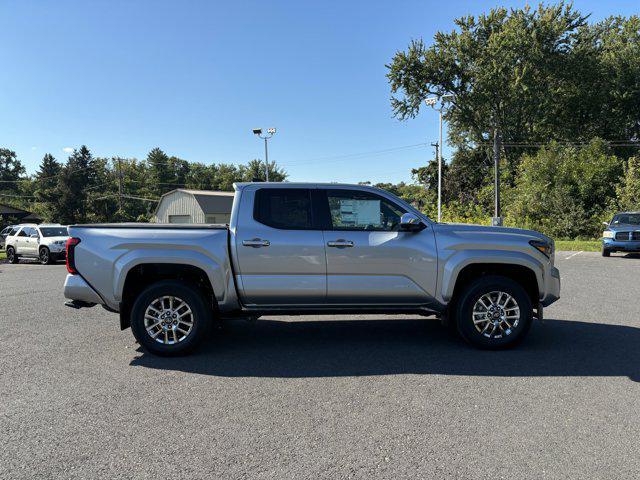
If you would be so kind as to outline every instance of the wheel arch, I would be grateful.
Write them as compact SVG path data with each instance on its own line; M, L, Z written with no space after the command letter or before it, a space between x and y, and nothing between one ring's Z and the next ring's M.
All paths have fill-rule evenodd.
M136 298L149 286L164 280L177 280L194 286L203 294L207 303L215 313L218 309L218 302L216 298L215 291L210 279L206 272L200 267L188 264L168 263L140 263L129 269L123 282L122 296L119 307L120 325L123 330L129 327L131 310Z
M477 255L476 251L476 257L461 258L460 261L448 263L444 269L441 293L444 300L450 302L455 299L464 288L468 284L476 278L487 275L499 275L512 279L524 287L530 297L534 306L538 304L540 297L540 293L544 291L543 266L537 259L517 252L499 252L490 255L484 254Z

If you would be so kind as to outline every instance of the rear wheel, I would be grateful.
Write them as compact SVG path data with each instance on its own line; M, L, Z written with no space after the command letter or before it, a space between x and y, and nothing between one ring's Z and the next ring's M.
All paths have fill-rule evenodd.
M9 263L14 264L18 263L19 258L15 251L14 247L7 247L6 252L7 259Z
M52 259L51 254L48 248L46 247L42 247L39 251L39 257L40 263L44 265L48 265L52 263Z
M503 276L485 276L477 279L467 286L461 296L458 304L456 324L459 332L465 340L477 347L485 349L496 349L507 348L516 344L524 338L532 323L533 311L531 299L522 286L513 280Z
M212 321L212 313L200 290L195 286L175 281L160 281L146 288L138 297L134 303L131 313L131 328L136 339L145 350L160 356L173 356L186 354L193 350L206 336Z

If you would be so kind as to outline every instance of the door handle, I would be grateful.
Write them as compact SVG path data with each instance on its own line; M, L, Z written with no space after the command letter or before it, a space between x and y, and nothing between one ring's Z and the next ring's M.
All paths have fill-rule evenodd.
M263 240L259 238L255 238L251 240L243 240L242 244L245 246L256 248L264 247L268 247L271 243L267 240Z
M327 242L327 246L329 247L344 248L349 247L353 247L355 242L351 241L342 239L339 239L335 241L331 241Z

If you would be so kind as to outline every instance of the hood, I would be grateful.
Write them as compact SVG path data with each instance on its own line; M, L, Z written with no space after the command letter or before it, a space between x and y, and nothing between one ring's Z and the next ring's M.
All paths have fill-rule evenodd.
M538 239L553 243L551 238L537 231L517 228L489 226L470 224L440 223L434 224L434 231L439 232L453 234L471 235L475 234L482 235L493 235L517 237L526 237L530 239Z
M40 243L45 244L49 244L54 243L57 241L61 241L66 242L69 237L67 236L55 236L51 237L43 237L40 239Z

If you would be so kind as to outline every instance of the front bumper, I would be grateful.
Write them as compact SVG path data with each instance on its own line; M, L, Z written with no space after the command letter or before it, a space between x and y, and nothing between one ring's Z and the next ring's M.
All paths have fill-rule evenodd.
M640 252L640 241L617 241L613 239L603 239L603 248L610 251L614 250L619 251L636 252Z
M540 303L545 307L549 306L560 298L560 293L561 285L560 274L559 270L555 267L550 267L549 274L545 276L545 293L543 299L542 297Z
M99 304L103 304L104 302L94 289L79 275L68 274L64 284L64 297L68 299L88 303Z

